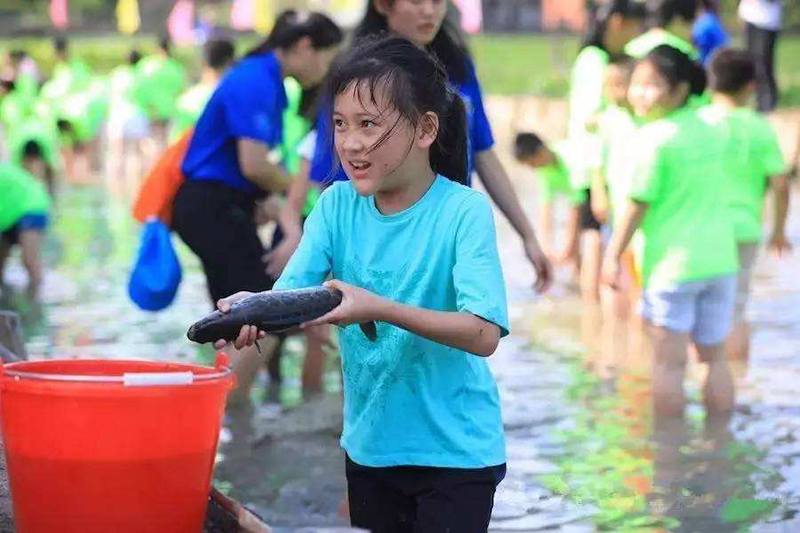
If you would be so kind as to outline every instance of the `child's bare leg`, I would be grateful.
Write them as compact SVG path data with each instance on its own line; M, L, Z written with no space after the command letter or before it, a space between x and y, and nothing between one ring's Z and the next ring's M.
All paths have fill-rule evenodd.
M259 370L264 364L264 357L271 357L276 348L280 345L278 338L273 336L268 336L259 342L261 355L255 346L247 347L241 350L237 350L231 346L225 349L232 361L232 368L237 380L236 388L228 395L228 405L239 405L249 403L251 388Z
M653 388L654 410L657 417L675 417L683 415L685 406L684 380L687 358L687 348L689 341L688 333L681 333L662 327L652 325L648 323L646 327L646 334L652 350L654 360L653 369Z
M695 344L700 360L708 364L708 371L703 389L704 401L708 414L725 414L731 412L734 405L735 391L732 378L726 357L724 343L712 345Z
M599 297L600 273L602 261L602 244L600 232L596 230L584 230L581 235L580 284L582 297L585 302L599 302Z

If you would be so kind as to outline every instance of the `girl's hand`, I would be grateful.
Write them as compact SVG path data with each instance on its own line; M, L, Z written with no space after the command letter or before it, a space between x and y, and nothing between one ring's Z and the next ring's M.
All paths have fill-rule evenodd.
M613 289L616 290L621 287L622 267L621 258L616 254L609 254L607 253L603 261L601 277L602 281Z
M257 330L256 326L245 325L241 329L238 337L234 342L235 349L239 350L246 346L252 346L257 340L265 338L266 334L265 332ZM231 305L236 302L254 294L253 292L241 291L222 299L217 302L217 306L220 312L225 313L230 313ZM222 349L228 344L227 340L221 339L213 343L215 349Z
M324 283L323 286L337 289L341 291L343 295L342 302L330 312L314 320L301 324L301 328L328 323L341 326L357 323L362 323L381 320L384 311L391 302L367 290L336 280L331 280Z
M767 247L778 259L788 255L792 252L792 246L784 234L772 234L768 242Z
M540 294L546 292L549 288L553 280L553 275L551 262L543 251L536 239L526 239L523 244L527 257L532 264L536 273L537 278L534 284L535 291Z

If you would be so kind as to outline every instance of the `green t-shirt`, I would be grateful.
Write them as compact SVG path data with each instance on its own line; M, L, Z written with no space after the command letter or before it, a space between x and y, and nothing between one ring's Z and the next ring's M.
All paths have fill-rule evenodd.
M0 163L0 231L4 231L15 225L23 216L33 214L47 214L50 206L49 196L43 184L33 176L19 166L9 163Z
M786 164L775 132L769 122L758 113L748 108L727 109L721 106L710 105L700 111L701 116L720 129L726 141L726 148L723 160L724 169L729 178L728 191L734 224L736 239L740 242L759 242L762 237L762 211L769 178L784 173L786 169Z
M190 128L194 126L202 113L206 104L215 90L216 85L198 83L183 92L176 102L175 111L172 120L170 137L171 141L176 141L185 132Z
M603 88L605 70L609 62L609 54L600 48L593 46L589 46L582 49L575 61L570 77L569 106L568 138L582 145L584 154L583 160L587 165L575 166L571 176L573 187L579 190L588 189L591 183L591 177L589 169L600 157L600 144L598 136L587 128L604 106Z
M186 78L185 69L175 58L152 55L141 60L136 66L136 81L135 96L137 101L147 113L151 119L162 120L170 119L176 102L186 86Z
M283 139L281 149L281 159L288 172L295 173L299 171L300 163L300 158L297 152L297 148L310 129L310 122L300 114L303 92L302 86L292 78L284 78L284 85L287 97L287 106L283 113Z
M662 45L667 45L677 49L688 55L695 60L699 60L699 55L693 44L685 40L662 28L654 28L633 39L626 45L624 50L627 55L637 59L641 59L648 55L652 50Z
M649 204L640 226L641 242L636 252L645 288L666 288L682 282L705 279L735 273L738 267L737 251L732 222L725 192L729 189L731 181L721 166L726 144L717 128L702 119L695 108L685 107L659 120L647 124L638 130L630 151L634 159L629 198Z
M41 95L43 98L55 101L60 99L71 93L82 91L88 88L92 80L91 72L88 66L81 59L73 59L66 63L59 63L54 67L53 75L49 81L42 86Z
M23 163L25 145L30 141L38 143L42 150L44 159L51 168L56 169L60 167L61 163L59 151L58 131L53 121L44 117L31 116L26 120L14 127L7 129L8 144L10 161L21 167Z
M538 187L538 197L540 205L547 205L552 203L558 195L563 195L571 204L580 204L585 199L585 192L574 189L572 185L571 174L574 163L573 150L566 140L553 145L552 150L556 156L557 161L553 164L540 168L535 171Z
M608 190L610 206L616 222L624 211L624 206L627 200L632 172L631 142L635 137L637 126L636 120L629 110L615 105L609 104L598 118L598 134L601 138L602 152L599 169L603 176Z

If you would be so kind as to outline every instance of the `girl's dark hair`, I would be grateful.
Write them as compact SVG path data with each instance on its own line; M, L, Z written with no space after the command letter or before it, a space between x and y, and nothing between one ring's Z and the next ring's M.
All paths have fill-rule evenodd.
M666 28L675 18L679 18L688 23L693 21L696 16L699 0L647 0L647 16L648 26Z
M587 30L582 43L582 48L593 46L605 50L604 41L605 34L608 22L613 15L618 14L625 18L629 18L639 20L644 20L646 12L643 2L632 0L609 0L602 3L593 2L590 8Z
M289 48L304 37L309 37L314 49L321 49L328 48L340 44L343 39L343 32L330 18L320 12L308 11L286 10L279 15L271 32L267 39L250 51L247 56L262 54L278 48Z
M446 0L448 4L448 12L439 31L433 40L427 47L428 51L441 61L445 68L451 81L457 83L466 80L469 75L471 60L470 54L457 22L450 0ZM375 5L375 0L368 0L365 15L355 30L355 38L358 40L366 37L379 35L389 32L387 20L385 16L378 11ZM384 0L390 5L397 0Z
M219 70L227 66L232 63L235 56L235 50L232 40L222 38L212 39L207 41L204 47L204 54L206 64L213 69Z
M374 150L389 139L401 120L406 120L414 126L426 112L433 112L440 118L436 140L430 149L430 164L433 171L461 184L466 184L468 177L468 149L466 107L459 94L449 86L446 72L442 64L434 57L404 38L387 36L377 37L362 39L346 54L337 58L329 74L326 95L331 103L337 96L352 87L358 95L366 94L375 105L378 92L383 92L392 107L399 112L398 121L369 150Z
M643 60L652 64L667 81L672 89L685 82L689 84L689 95L700 95L705 91L707 84L706 73L701 64L695 61L683 52L669 45L660 45L651 51Z

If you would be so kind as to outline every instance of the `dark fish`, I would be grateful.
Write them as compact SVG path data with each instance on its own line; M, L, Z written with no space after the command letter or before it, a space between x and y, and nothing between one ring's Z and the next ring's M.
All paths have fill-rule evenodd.
M325 287L280 291L268 291L252 295L233 304L228 313L214 312L192 325L187 333L187 337L194 342L202 343L213 342L221 339L231 341L236 340L243 325L254 325L261 331L276 333L289 330L304 322L310 321L320 317L331 311L341 303L342 294L339 290ZM372 340L377 338L375 324L369 323L361 326L366 336Z

